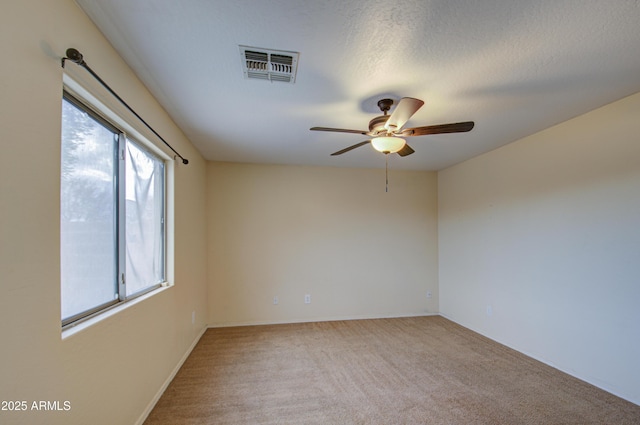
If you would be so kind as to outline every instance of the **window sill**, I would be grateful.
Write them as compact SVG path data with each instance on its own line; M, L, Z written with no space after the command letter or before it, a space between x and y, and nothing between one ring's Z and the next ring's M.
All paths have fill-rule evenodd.
M116 305L89 318L74 325L70 325L62 330L61 337L64 340L83 331L96 324L121 312L134 306L139 303L172 287L174 285L166 285L149 292L133 299Z

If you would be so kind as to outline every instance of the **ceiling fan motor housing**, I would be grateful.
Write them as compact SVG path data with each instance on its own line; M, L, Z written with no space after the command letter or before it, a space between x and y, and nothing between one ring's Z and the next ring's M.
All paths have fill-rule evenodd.
M385 124L388 120L390 116L388 115L382 115L384 116L379 116L372 119L369 124L369 129L370 133L374 134L378 134L382 132L386 133L386 129L384 127Z

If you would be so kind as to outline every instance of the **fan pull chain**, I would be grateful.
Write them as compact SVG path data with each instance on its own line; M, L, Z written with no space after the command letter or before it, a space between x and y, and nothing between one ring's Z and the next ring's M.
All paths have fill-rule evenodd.
M388 154L385 154L385 192L388 192Z

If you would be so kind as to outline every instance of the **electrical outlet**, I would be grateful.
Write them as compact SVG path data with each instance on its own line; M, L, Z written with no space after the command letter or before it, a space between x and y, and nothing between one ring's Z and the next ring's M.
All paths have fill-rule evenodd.
M277 295L273 297L273 304L276 305L279 303L279 299Z
M311 295L309 294L305 294L304 299L304 303L306 304L310 304L311 302Z
M427 291L427 298L432 298L432 291Z

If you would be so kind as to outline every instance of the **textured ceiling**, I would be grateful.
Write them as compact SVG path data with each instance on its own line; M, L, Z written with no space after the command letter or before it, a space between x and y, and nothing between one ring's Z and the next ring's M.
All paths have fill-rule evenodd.
M417 153L403 158L392 155L389 162L393 168L432 170L441 169L506 144L626 96L640 91L640 0L494 0L476 1L438 0L271 0L76 0L205 157L217 161L357 167L384 167L383 155L366 146L332 158L328 154L367 139L355 134L310 132L309 127L318 126L367 130L369 120L380 114L376 104L380 98L416 97L426 102L404 127L411 127L462 121L475 121L475 128L469 133L421 136L407 139ZM290 84L244 79L238 45L300 52L296 83ZM89 64L99 52L83 51L81 39L76 45Z

